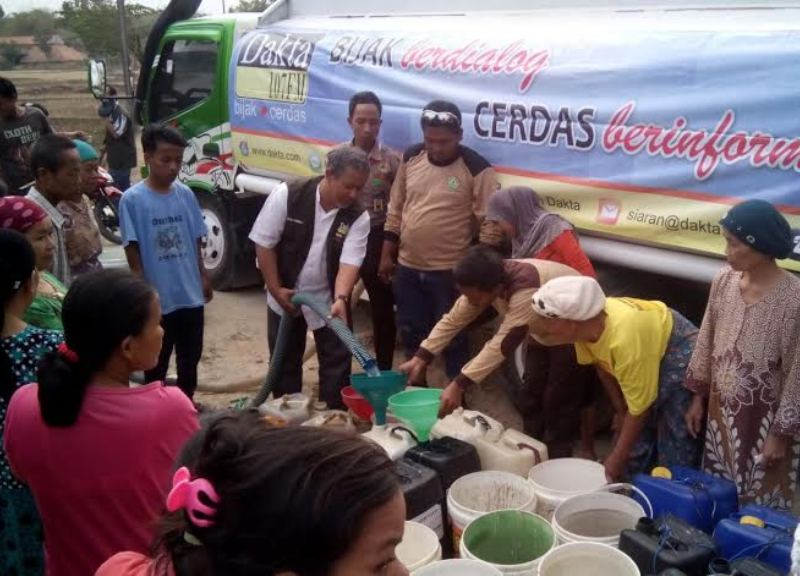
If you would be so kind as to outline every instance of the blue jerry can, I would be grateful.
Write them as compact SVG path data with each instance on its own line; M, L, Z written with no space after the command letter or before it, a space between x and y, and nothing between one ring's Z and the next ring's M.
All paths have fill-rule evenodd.
M661 467L654 468L651 475L639 474L634 477L634 485L645 493L652 503L655 518L670 513L684 520L693 526L711 534L716 523L721 519L730 517L738 511L738 499L735 483L693 469L677 466L668 469Z
M753 557L786 573L790 570L794 530L798 524L798 519L765 507L750 505L743 508L741 513L720 521L714 531L714 538L723 557L731 561L744 556Z

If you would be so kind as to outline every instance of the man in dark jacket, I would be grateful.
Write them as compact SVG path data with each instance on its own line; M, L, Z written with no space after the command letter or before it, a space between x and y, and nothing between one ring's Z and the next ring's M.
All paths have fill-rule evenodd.
M273 392L276 397L302 390L302 360L305 347L306 330L310 328L314 333L319 359L320 398L333 408L343 408L339 390L348 384L351 361L349 350L313 311L304 309L301 316L290 300L296 292L306 292L330 308L330 315L347 321L349 314L349 301L365 255L370 226L370 215L355 201L371 172L366 153L356 147L341 147L329 152L324 176L278 186L268 197L250 233L250 239L255 243L258 262L268 293L268 336L270 351L274 350L281 318L288 313L294 318L283 362L282 376Z

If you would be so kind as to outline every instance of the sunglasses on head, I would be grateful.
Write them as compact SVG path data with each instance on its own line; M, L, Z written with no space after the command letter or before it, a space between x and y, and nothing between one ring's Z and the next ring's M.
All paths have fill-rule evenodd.
M445 111L437 111L426 109L422 111L422 121L439 123L449 125L460 126L461 123L459 117L452 113Z

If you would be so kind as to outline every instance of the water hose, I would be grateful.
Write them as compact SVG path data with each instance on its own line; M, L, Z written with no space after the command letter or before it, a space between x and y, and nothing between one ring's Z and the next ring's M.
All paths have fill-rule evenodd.
M296 293L292 298L292 303L299 307L304 306L311 310L324 320L326 326L332 330L348 349L368 374L372 376L379 374L376 361L342 320L329 316L329 308L308 294L302 293ZM270 357L270 366L264 383L250 403L251 407L257 407L265 402L274 388L277 381L281 376L286 350L286 346L291 329L296 320L294 316L285 313L282 314L275 345Z
M371 375L376 375L377 365L376 361L369 353L364 346L341 319L329 316L329 307L321 303L308 294L302 293L297 293L292 298L292 303L298 306L305 306L314 312L325 321L326 326L331 329L348 349L365 371Z

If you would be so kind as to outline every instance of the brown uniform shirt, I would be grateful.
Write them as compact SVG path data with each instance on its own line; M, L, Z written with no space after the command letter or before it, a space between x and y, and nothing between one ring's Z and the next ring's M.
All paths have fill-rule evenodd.
M84 196L80 201L61 201L57 207L64 217L65 241L69 266L73 274L80 273L99 268L98 256L102 253L102 244L99 231L94 219L92 209L88 199Z
M462 368L461 374L455 380L461 384L479 383L491 374L530 334L532 327L540 317L533 309L531 298L541 285L554 278L564 276L581 275L577 271L563 264L544 260L542 259L505 260L505 268L511 278L505 292L491 304L504 318L495 336L485 344L482 350ZM416 355L429 362L446 347L457 334L480 316L484 309L470 304L466 297L461 296L448 313L443 316L420 347Z
M406 150L392 188L384 236L387 240L399 242L399 264L419 270L450 270L464 254L478 233L483 224L487 201L498 187L496 175L488 161L471 149L462 146L458 159L446 166L438 166L431 163L422 143Z
M370 224L372 228L383 226L386 220L387 208L389 203L390 191L399 167L401 160L399 153L377 142L368 155L370 167L370 175L367 182L360 192L358 198L359 203L367 210L370 216ZM354 146L353 141L342 143L342 146Z

